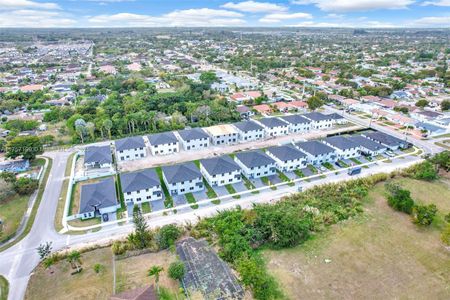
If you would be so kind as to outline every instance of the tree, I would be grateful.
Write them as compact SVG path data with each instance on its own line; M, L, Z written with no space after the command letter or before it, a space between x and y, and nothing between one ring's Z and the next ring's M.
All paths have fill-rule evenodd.
M424 99L422 99L418 100L415 104L415 106L422 108L423 108L429 105L429 102L428 101Z
M91 138L91 140L95 140L95 124L91 122L87 122L86 125L87 132L88 132Z
M450 110L450 100L443 100L441 103L441 109L442 111L446 111Z
M159 278L160 274L163 270L164 269L160 266L154 265L156 266L152 266L148 271L148 276L151 277L155 277L155 283L157 291L158 293L159 291Z
M414 169L414 177L417 179L430 181L434 180L438 178L438 174L436 169L434 165L429 161L425 161L413 167Z
M388 183L384 186L389 193L388 198L388 204L396 210L407 213L407 214L411 214L414 206L414 201L410 195L410 191L406 190L402 188L398 185L393 183Z
M83 119L79 118L81 119L77 119L74 124L76 133L79 135L82 144L83 142L84 144L84 137L86 134L87 129L86 128L86 123Z
M448 172L449 170L450 172L450 151L446 150L447 151L444 151L435 155L435 156L430 159L430 161L438 166L438 167L443 169Z
M169 267L168 272L169 277L175 280L180 280L184 277L185 271L185 264L181 261L177 260L177 261L171 263Z
M176 240L180 235L181 234L180 230L177 226L173 224L169 224L164 226L159 230L157 238L160 249L165 249L173 245Z
M6 149L6 156L13 159L22 156L23 159L27 159L32 160L38 155L43 153L43 146L41 140L36 136L18 136L8 142Z
M113 126L113 122L109 119L105 119L102 124L103 128L107 131L108 135L108 138L111 139L111 130Z
M149 246L152 236L151 232L148 230L148 226L145 219L142 215L141 210L138 205L134 205L133 210L133 220L135 228L135 232L128 236L128 241L132 244L139 249L143 249Z
M206 72L204 72L201 74L199 79L204 83L209 84L211 84L218 81L218 79L215 73L216 72L210 71Z
M46 258L50 256L52 249L52 242L46 242L44 243L39 245L36 250L37 250L38 254L40 258L40 260L44 260Z
M413 218L415 223L417 224L426 226L431 225L435 217L437 212L437 207L433 204L429 204L431 205L418 205L414 206L413 211Z
M78 274L81 270L81 255L79 251L78 251L75 250L71 251L67 257L68 262L71 264L72 268L76 269L76 271Z
M312 96L307 100L308 108L313 111L321 107L324 103L320 98L316 96Z
M23 177L16 180L13 185L15 192L19 194L20 195L30 195L37 189L39 184L38 180L30 178Z

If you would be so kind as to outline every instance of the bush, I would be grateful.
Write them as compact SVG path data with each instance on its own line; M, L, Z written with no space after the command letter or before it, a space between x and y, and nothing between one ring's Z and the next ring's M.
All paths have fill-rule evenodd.
M450 213L449 213L444 216L444 220L448 223L450 223Z
M429 204L431 205L418 205L414 206L413 211L413 213L414 223L427 226L431 224L436 216L437 210L436 206L433 204Z
M185 271L185 266L183 262L181 261L176 261L171 263L168 269L168 273L169 277L175 280L180 280L184 277Z
M18 194L23 195L29 195L33 193L38 187L38 180L34 179L28 178L23 177L23 178L16 179L18 180L14 183L14 189Z
M441 235L441 239L446 246L450 246L450 224L447 224L443 231Z
M390 193L388 196L388 204L393 208L398 211L404 212L408 214L412 213L414 205L414 202L410 195L410 191L403 189L399 186L395 184L391 183L387 183L385 186L386 190Z
M97 274L101 273L104 269L104 266L102 264L96 263L93 267L94 272Z
M414 167L414 178L418 179L423 180L431 181L437 179L438 177L437 169L435 167L430 161L426 161L424 162L419 164L415 166Z
M159 231L157 235L157 239L158 245L160 249L166 249L173 245L178 238L181 234L180 230L177 226L173 224L169 224L162 227Z
M448 172L449 170L450 172L450 151L446 150L447 151L444 151L435 155L435 156L430 159L430 161L438 166L438 167L443 169Z
M127 244L121 241L115 241L112 246L112 252L116 255L121 255L125 253L128 249L129 248Z

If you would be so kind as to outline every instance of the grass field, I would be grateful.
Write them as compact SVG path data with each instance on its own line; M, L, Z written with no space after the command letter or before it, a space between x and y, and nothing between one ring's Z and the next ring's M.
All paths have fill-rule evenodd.
M57 209L56 211L54 225L56 230L59 231L63 228L62 224L62 220L64 212L64 208L69 185L69 179L72 166L73 162L73 158L76 153L72 153L68 158L64 175L65 177L62 186L59 200L58 201Z
M365 212L357 218L341 223L318 235L304 244L295 248L280 251L266 250L264 254L269 270L276 278L288 297L295 300L300 294L305 299L450 299L450 254L441 244L438 231L433 226L429 228L421 228L412 223L409 216L392 210L386 203L383 184L379 184L370 193L364 206ZM415 200L422 203L434 203L441 210L449 209L450 189L450 180L433 183L420 182L409 179L397 179L399 183L411 190L412 195Z
M28 205L28 203L30 196L23 196L16 194L0 202L0 218L4 223L2 232L0 236L0 242L5 241L9 239L14 235L18 228L20 224Z
M200 205L196 204L196 200L192 193L188 193L186 194L185 195L186 199L189 204L192 204L189 206L193 209L198 209Z
M225 187L227 190L229 194L233 194L237 193L234 187L230 184L226 185L225 186ZM242 196L239 195L236 195L232 196L233 198L238 199Z
M7 300L7 298L9 290L9 284L5 277L4 277L0 275L0 300Z

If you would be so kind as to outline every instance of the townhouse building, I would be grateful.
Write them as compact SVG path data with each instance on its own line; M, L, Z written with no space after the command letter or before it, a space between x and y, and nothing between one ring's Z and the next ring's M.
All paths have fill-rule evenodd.
M250 179L273 175L276 174L276 163L274 159L269 156L261 150L255 150L257 151L240 152L236 154L234 160L242 169L243 174Z
M311 113L303 114L302 116L311 121L311 129L318 130L328 129L332 127L333 121L333 120L330 116L322 114L323 113L317 112L309 112Z
M84 165L86 169L108 168L112 168L112 156L111 149L109 145L105 146L92 146L86 147L84 157Z
M319 141L314 140L312 141L308 141L296 143L295 146L306 154L308 162L315 164L321 164L325 162L329 162L331 163L337 161L337 153L335 149Z
M179 139L184 150L188 151L191 150L196 150L203 149L209 147L210 143L210 139L209 136L203 129L199 128L192 128L194 129L189 129L181 130L177 132Z
M155 170L153 169L148 169L127 173L123 173L120 175L121 183L121 187L124 199L127 204L135 204L147 202L160 200L163 198L163 194L160 180Z
M279 118L275 117L268 117L260 119L255 121L258 123L264 128L266 138L267 137L274 137L278 136L287 135L289 131L289 124Z
M402 149L410 147L410 143L409 143L405 140L400 139L391 135L386 134L382 132L377 131L375 132L363 133L362 135L367 138L381 144L386 147L390 150L395 150Z
M238 133L238 137L240 142L247 142L252 141L259 140L264 138L265 132L263 127L257 123L253 121L241 121L243 122L238 122L233 124L233 125L236 129Z
M202 174L207 181L211 186L222 186L239 182L242 180L241 175L241 167L232 159L227 155L206 159L200 160L200 170Z
M179 142L173 132L165 132L149 135L148 138L152 155L166 155L175 153L179 152Z
M307 155L292 145L290 143L289 145L275 146L267 149L266 154L275 160L277 168L282 172L287 172L292 171L306 167L307 163Z
M116 156L119 161L125 161L139 159L147 156L145 143L143 138L139 136L135 137L129 137L125 138L115 141Z
M349 137L349 139L360 146L360 150L363 155L373 157L378 155L381 154L387 150L387 147L381 144L360 135L357 135Z
M200 191L204 189L203 178L201 173L198 167L192 162L188 162L180 164L162 167L163 179L166 185L170 195L179 195L196 192Z
M289 132L293 133L306 132L310 130L311 128L311 121L299 115L291 115L287 116L284 116L280 118L287 123L288 123Z
M346 159L358 157L360 156L360 145L347 138L342 136L333 136L327 138L323 140L323 144L324 143L332 147L337 150L336 151L338 156L338 159Z
M217 125L205 128L205 130L209 135L211 138L212 143L215 145L227 145L234 144L238 142L238 134L237 129L233 126L229 124L223 124L221 125Z
M111 177L95 183L81 185L80 202L80 207L78 212L77 217L83 219L87 219L101 216L104 214L115 213L120 206L120 204L117 199L114 179L115 178Z

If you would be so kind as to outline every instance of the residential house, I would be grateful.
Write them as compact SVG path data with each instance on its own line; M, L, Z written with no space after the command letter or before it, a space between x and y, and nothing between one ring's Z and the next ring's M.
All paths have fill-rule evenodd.
M427 136L434 136L441 135L446 133L448 129L443 127L439 126L426 122L419 122L415 124L415 127L423 131L426 135Z
M162 167L163 179L166 185L170 195L179 195L196 192L200 191L204 189L203 178L201 173L197 166L192 162L183 163L175 165L165 166Z
M212 186L221 186L236 183L242 181L241 174L241 167L235 162L227 155L206 159L200 160L200 170L204 177L208 182Z
M360 150L363 155L374 157L386 151L387 147L381 144L360 135L354 135L347 138L349 139L360 146Z
M242 169L243 174L248 178L258 178L266 176L274 175L276 172L276 163L274 159L269 156L261 150L255 150L257 151L242 152L236 153L234 160Z
M347 138L342 136L333 136L327 138L323 140L323 144L324 143L332 147L337 150L338 158L339 159L347 159L356 157L360 156L360 145Z
M418 120L422 122L431 121L441 118L443 115L443 114L438 112L426 110L422 111L420 111L412 113L411 112L411 116Z
M292 145L290 144L288 145L276 146L268 148L266 152L268 156L269 156L275 160L278 169L283 172L289 171L293 171L298 169L303 168L307 165L307 155Z
M120 206L120 204L117 199L114 179L115 178L111 177L95 183L81 185L80 204L79 211L77 217L83 219L98 217L104 214L115 213Z
M348 122L348 120L341 115L340 115L336 113L333 113L328 115L332 120L333 124L338 124L342 125L343 124L347 124Z
M252 108L259 113L263 115L270 115L272 113L272 109L269 105L265 104L262 104L258 105L254 105Z
M111 150L109 145L105 146L90 146L86 147L85 151L84 160L84 165L86 169L101 168L108 168L112 167L112 155Z
M124 199L127 204L136 204L140 203L160 200L163 198L163 194L159 177L154 169L148 169L127 173L123 173L120 175L121 183L121 187Z
M274 137L283 135L287 135L289 131L289 124L279 118L275 117L266 117L268 118L263 118L255 121L265 128L264 129L266 137Z
M237 143L238 139L238 133L235 127L229 124L223 124L221 125L217 125L205 128L206 132L210 135L212 143L216 145L228 145Z
M310 112L312 113L303 114L302 116L310 120L311 122L311 129L321 130L324 129L331 128L333 123L333 121L331 117L327 115L325 115L319 112Z
M369 139L381 144L385 146L389 149L391 150L395 150L403 148L408 148L411 144L406 141L387 134L380 132L376 131L376 132L365 133L361 134Z
M149 135L148 138L152 155L166 155L174 153L179 152L179 142L174 133L172 132L165 132Z
M288 116L282 116L281 119L289 124L288 127L290 132L294 133L303 132L309 131L311 127L310 125L311 121L299 115L290 115Z
M238 133L239 141L244 142L252 141L256 140L263 139L265 134L264 129L262 126L257 123L253 121L241 121L243 122L238 122L233 124L233 126L237 129Z
M239 105L236 107L236 111L240 114L241 119L248 119L255 114L250 108L244 105Z
M178 131L177 133L180 138L181 143L184 150L194 150L203 149L209 147L210 143L210 139L209 136L203 129L199 128L194 128L192 129L187 129Z
M312 141L308 141L296 143L295 146L305 153L306 153L309 162L313 164L321 164L325 162L335 162L337 158L337 154L335 149L319 141L313 140Z
M145 143L143 138L139 136L135 137L129 137L125 138L115 141L116 156L119 161L123 161L139 159L147 156Z

